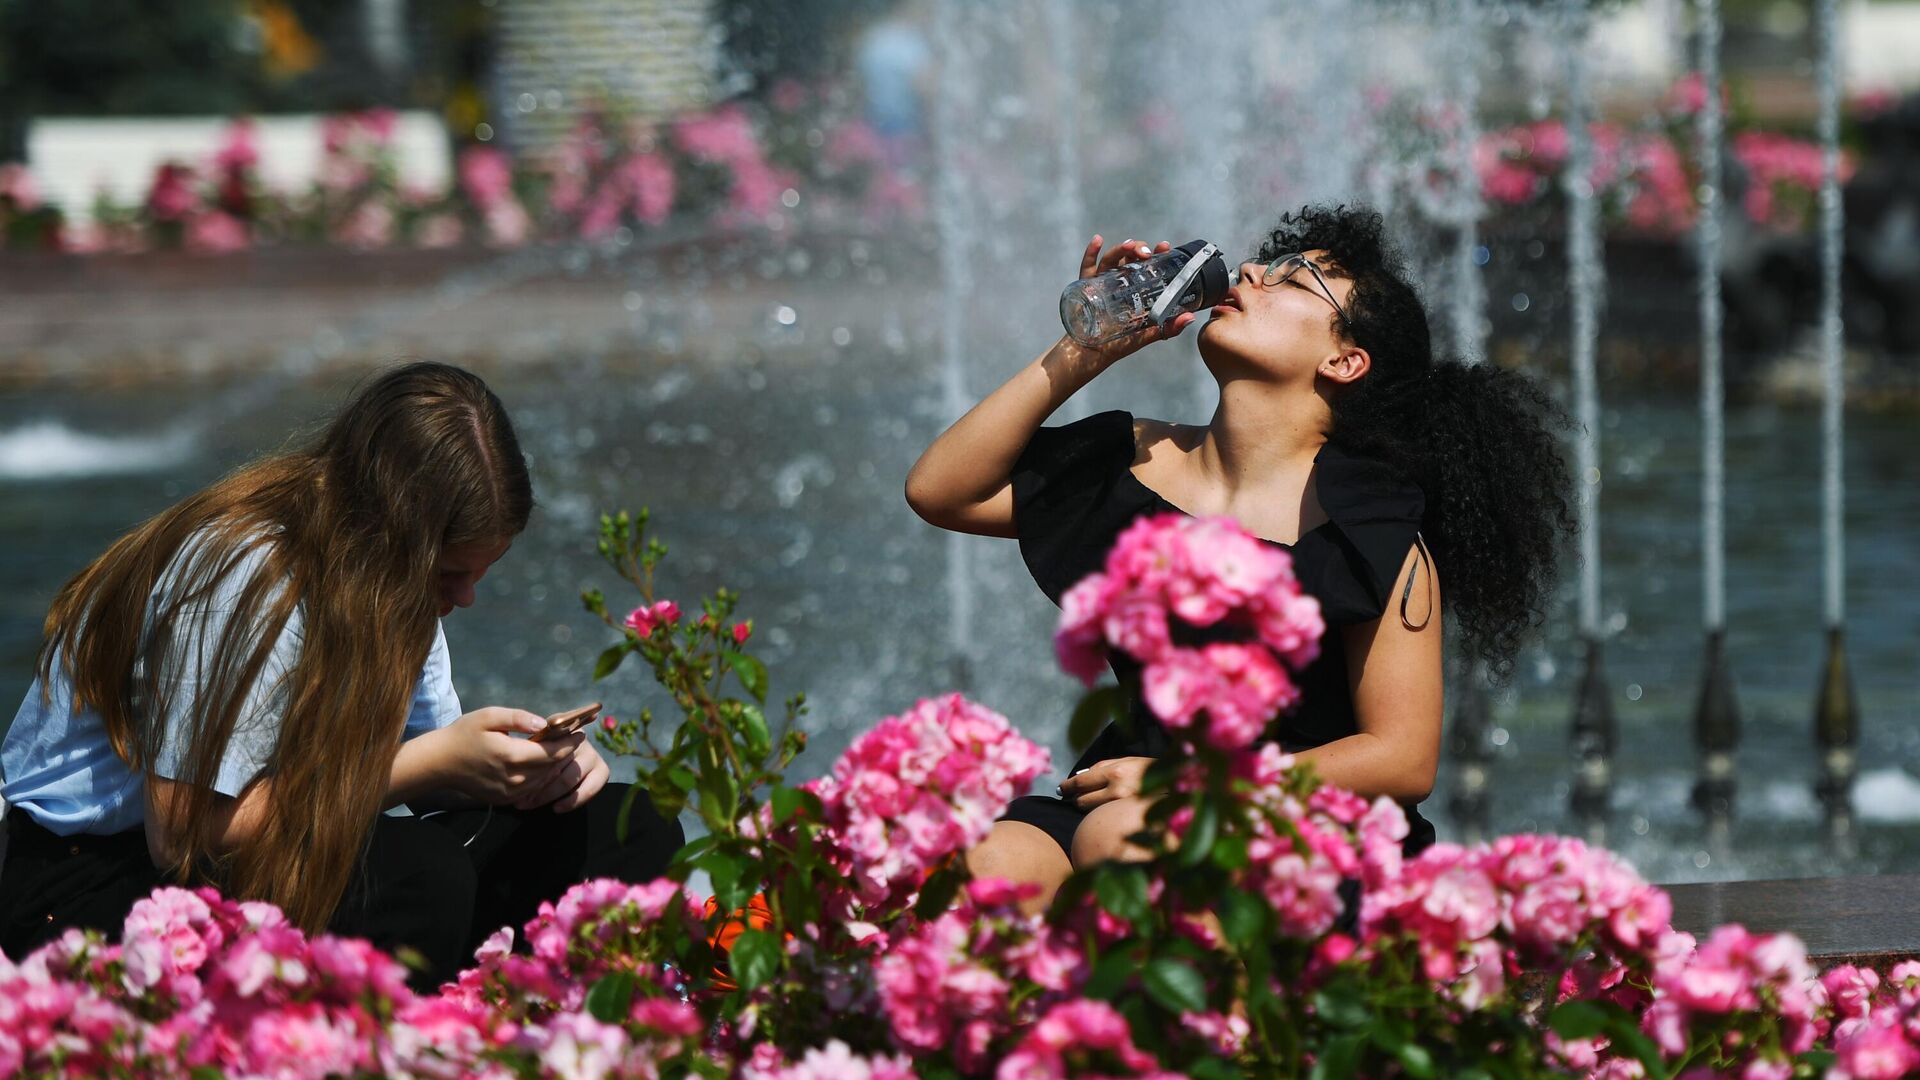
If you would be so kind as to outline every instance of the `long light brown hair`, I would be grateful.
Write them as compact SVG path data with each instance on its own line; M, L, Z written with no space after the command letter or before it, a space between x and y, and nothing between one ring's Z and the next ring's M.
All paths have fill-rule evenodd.
M448 364L414 363L388 370L363 386L311 443L255 461L149 520L118 541L62 589L49 612L40 668L43 681L64 662L79 703L99 711L114 750L149 781L164 743L175 690L184 675L199 688L172 736L185 750L169 818L180 826L167 856L177 879L208 875L235 896L272 901L308 931L323 928L340 901L382 803L417 680L435 635L438 556L447 546L505 542L524 529L532 507L531 487L515 434L499 400L478 377ZM222 757L281 632L297 607L303 628L299 657L277 688L285 708L265 773L269 785L263 824L248 840L223 851L214 784ZM193 649L194 627L222 580L252 557L261 567L244 585L218 640ZM165 574L167 602L148 609ZM148 783L148 814L155 813L156 785Z

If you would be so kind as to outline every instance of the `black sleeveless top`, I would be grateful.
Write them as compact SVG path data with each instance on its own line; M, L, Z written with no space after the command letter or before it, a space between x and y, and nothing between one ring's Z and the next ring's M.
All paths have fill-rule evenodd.
M1314 489L1328 520L1289 545L1266 541L1289 552L1302 590L1319 600L1328 630L1318 658L1296 677L1302 699L1267 732L1290 752L1318 746L1358 732L1339 627L1373 621L1388 609L1391 591L1419 530L1424 508L1423 492L1380 463L1354 455L1329 441L1315 457ZM1114 410L1036 432L1016 462L1012 477L1015 528L1022 556L1037 584L1053 603L1084 577L1100 570L1118 534L1141 515L1184 512L1141 483L1131 471L1137 452L1132 414ZM1130 733L1112 725L1101 732L1073 768L1077 771L1101 760L1131 756L1160 757L1173 748L1172 739L1136 692L1129 700ZM1408 803L1409 853L1432 843L1433 827ZM1138 685L1138 664L1118 654L1109 662L1124 684Z

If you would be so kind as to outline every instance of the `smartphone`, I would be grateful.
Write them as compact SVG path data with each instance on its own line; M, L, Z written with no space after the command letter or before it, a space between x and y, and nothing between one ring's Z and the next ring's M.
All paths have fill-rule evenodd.
M535 742L543 742L573 734L592 723L602 706L598 701L584 706L551 715L547 719L547 726L539 731L530 735L529 740Z

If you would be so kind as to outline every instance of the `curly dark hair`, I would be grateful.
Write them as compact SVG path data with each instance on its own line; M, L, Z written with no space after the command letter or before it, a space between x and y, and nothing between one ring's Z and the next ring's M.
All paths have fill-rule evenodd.
M1571 509L1571 479L1559 433L1569 426L1567 415L1536 382L1517 372L1434 356L1425 307L1387 233L1381 215L1365 207L1312 206L1284 215L1262 245L1257 260L1264 263L1291 252L1322 250L1331 275L1352 280L1347 324L1330 314L1333 332L1368 352L1370 372L1332 398L1333 438L1357 453L1381 461L1418 485L1427 498L1422 530L1437 563L1445 569L1447 602L1469 655L1484 660L1496 683L1510 677L1517 648L1528 632L1543 621L1557 575L1558 556L1575 527Z

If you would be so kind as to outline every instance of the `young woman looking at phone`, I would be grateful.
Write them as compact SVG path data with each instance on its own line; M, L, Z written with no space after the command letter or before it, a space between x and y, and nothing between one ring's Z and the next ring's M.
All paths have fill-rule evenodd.
M1051 600L1100 567L1115 538L1139 515L1175 512L1231 516L1255 535L1290 551L1302 588L1319 599L1328 627L1318 660L1299 676L1303 700L1267 731L1326 780L1368 797L1389 796L1409 810L1411 852L1433 842L1433 828L1416 810L1434 786L1442 729L1444 625L1498 677L1509 671L1516 646L1551 594L1560 537L1570 526L1567 477L1554 430L1560 413L1538 388L1519 374L1434 358L1425 309L1372 211L1311 207L1285 217L1199 331L1199 353L1220 386L1218 404L1206 426L1189 426L1109 411L1059 428L1040 426L1074 392L1124 358L1195 323L1194 313L1096 349L1063 338L938 437L906 479L907 501L928 522L952 530L1017 538L1030 571ZM1170 737L1135 694L1128 732L1112 726L1095 738L1055 797L1019 798L968 861L976 874L1040 883L1039 907L1075 866L1130 855L1147 806L1137 793L1147 765L1172 747ZM1169 249L1129 242L1103 252L1098 235L1082 255L1082 278Z
M425 983L451 976L491 930L530 917L538 903L586 876L655 877L682 841L679 824L660 820L640 796L628 845L614 841L619 796L606 797L608 768L582 732L534 743L545 717L501 706L462 712L439 619L475 603L477 585L525 527L534 503L524 460L503 405L478 377L452 366L417 362L372 378L309 445L257 460L133 529L62 588L49 612L38 674L0 748L10 845L0 884L0 945L13 957L75 925L116 932L131 904L163 881L214 883L233 896L274 901L301 927L366 936L383 947L412 946L430 962ZM416 816L382 814L404 803Z

